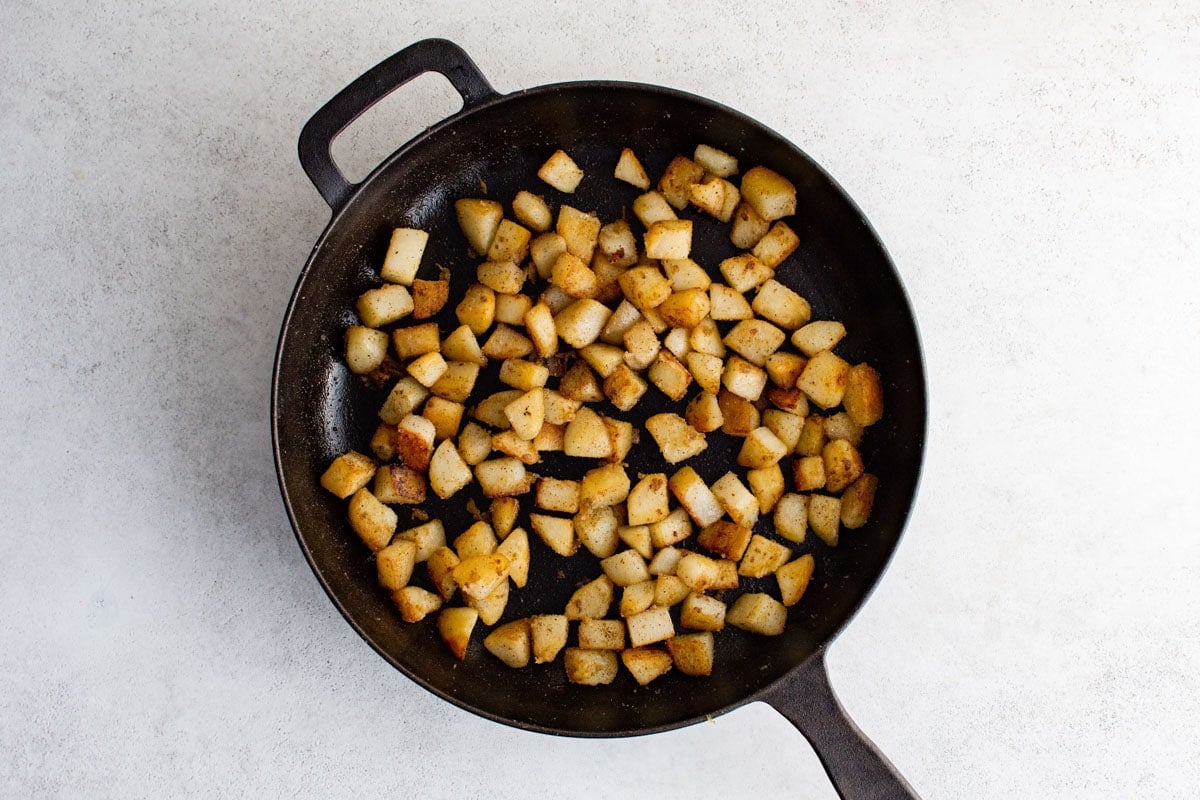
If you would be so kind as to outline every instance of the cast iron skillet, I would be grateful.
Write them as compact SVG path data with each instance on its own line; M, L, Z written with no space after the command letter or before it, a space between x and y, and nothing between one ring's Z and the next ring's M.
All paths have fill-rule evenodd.
M843 798L916 797L912 789L846 716L830 687L824 663L824 649L857 610L883 572L903 529L917 485L927 412L922 360L914 319L891 261L862 213L831 178L798 148L758 123L712 101L657 86L610 82L569 83L498 95L462 50L446 40L425 40L412 45L365 73L315 114L298 142L302 165L334 213L300 275L283 322L275 365L272 412L275 457L283 498L300 545L326 592L356 631L397 669L439 696L484 717L528 730L574 736L617 737L682 727L759 699L776 707L810 740ZM392 227L416 226L432 233L421 271L431 276L439 263L452 270L452 296L439 320L445 333L457 325L452 312L472 278L475 264L455 223L452 203L457 197L486 195L507 202L522 187L546 195L553 208L565 202L612 220L638 193L609 177L621 147L632 147L654 177L676 153L690 154L701 141L736 154L744 166L763 164L789 177L799 189L799 212L793 220L803 244L776 275L811 301L815 319L841 319L851 333L838 352L852 362L869 359L884 377L887 413L864 440L864 459L881 481L872 520L860 531L845 532L836 550L811 540L804 547L817 557L816 578L780 638L762 639L731 628L718 636L717 666L711 679L694 679L672 672L643 689L624 673L608 687L580 687L567 683L560 663L510 671L474 642L465 661L457 662L439 640L432 620L406 626L377 582L371 558L345 522L345 504L322 490L316 479L334 456L350 448L365 449L386 390L366 389L342 365L341 338L359 293L374 285ZM463 110L404 145L360 184L350 184L334 164L328 149L333 138L369 106L427 70L443 74L463 97ZM512 594L505 620L562 607L576 585L600 573L590 555L561 560L535 540L530 589ZM588 175L574 195L561 195L535 178L536 167L558 146L568 150ZM699 221L692 255L710 269L735 252L723 228ZM717 443L690 463L710 482L732 466L735 452ZM469 524L464 493L426 509L444 520L450 538ZM667 470L652 442L630 454L629 473ZM605 410L636 423L671 404L653 388L631 414ZM581 463L562 457L535 467L542 474L578 475ZM499 386L494 370L481 375L476 397Z

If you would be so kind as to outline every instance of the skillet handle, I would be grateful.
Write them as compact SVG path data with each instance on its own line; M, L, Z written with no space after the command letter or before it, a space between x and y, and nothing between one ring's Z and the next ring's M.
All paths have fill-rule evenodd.
M446 77L462 97L465 109L498 95L470 58L458 45L443 39L426 39L415 43L393 55L369 70L336 95L314 114L302 129L299 140L299 155L302 167L321 195L335 212L343 205L358 185L350 183L334 162L330 150L333 139L363 113L396 89L425 72L434 71Z
M813 747L842 800L920 800L919 796L875 745L864 735L846 713L832 690L825 664L825 650L821 649L785 679L769 689L760 698L771 705L793 724L808 740Z

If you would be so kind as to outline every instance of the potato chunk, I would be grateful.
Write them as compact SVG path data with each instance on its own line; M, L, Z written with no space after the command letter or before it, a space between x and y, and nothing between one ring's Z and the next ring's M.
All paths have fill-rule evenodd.
M598 339L611 313L608 308L594 299L584 298L577 300L566 307L555 316L555 325L560 338L574 348L582 348Z
M748 292L763 284L773 276L773 271L756 258L753 254L748 253L723 260L719 267L721 273L728 285L737 291L744 293Z
M757 500L733 472L727 472L710 487L713 493L734 522L747 528L753 528L757 521L759 512Z
M630 148L623 148L620 155L614 171L615 178L643 190L649 189L650 180L646 171L634 153Z
M705 632L678 635L666 641L666 645L676 668L685 675L694 676L706 676L711 675L714 663L714 648L713 633Z
M670 204L676 209L684 209L688 202L690 186L701 182L704 176L704 168L690 159L683 156L676 156L668 165L658 184L658 189Z
M674 625L668 608L660 607L653 607L626 619L626 624L629 631L630 644L635 647L640 647L660 641L668 640L675 635Z
M743 249L753 248L769 230L770 222L762 218L754 208L744 200L740 200L732 211L732 223L730 231L730 240L737 247Z
M870 426L883 417L883 400L881 379L878 373L866 363L856 365L849 370L845 391L842 401L847 413L853 422L862 427Z
M439 614L438 621L439 633L454 655L460 660L464 660L472 631L479 618L479 614L475 609L467 607L444 608Z
M671 464L678 463L703 452L707 447L707 442L703 434L693 428L679 415L672 413L665 413L652 416L646 422L646 427L662 452L664 459Z
M755 313L786 330L797 330L808 322L811 316L811 308L806 299L772 277L761 285L752 304Z
M580 490L580 485L578 481L559 479L548 477L543 477L537 481L535 493L535 506L543 509L574 514L579 510Z
M630 526L639 526L657 522L665 518L670 513L667 477L662 472L643 476L629 491L627 501L627 521Z
M376 465L369 457L352 450L335 458L319 480L324 488L343 500L369 484L376 471Z
M736 158L728 153L706 144L699 144L694 151L693 160L708 173L723 178L727 178L738 173L738 163Z
M780 589L781 600L784 606L792 606L799 602L808 586L815 568L815 560L811 554L805 554L778 568L774 573Z
M471 470L451 440L443 440L434 451L429 463L429 477L430 487L441 499L447 499L466 487L474 479Z
M787 339L783 331L767 322L755 319L739 321L722 340L724 344L750 362L759 367L764 366L768 357L776 351Z
M800 241L795 232L783 222L776 222L771 228L766 235L761 238L752 250L753 255L768 268L775 269L793 252L798 248Z
M804 541L807 528L808 510L808 497L800 494L786 494L776 503L774 515L774 524L775 530L780 536L793 542L800 543Z
M758 400L766 386L767 380L767 373L749 361L737 356L731 356L727 361L721 377L721 384L732 394L751 402Z
M651 224L644 237L645 257L653 259L683 259L688 257L691 251L692 233L692 222L688 220L664 220Z
M817 494L813 494L808 497L808 523L814 533L827 545L833 547L837 545L839 538L839 532L841 501L839 498Z
M425 231L407 228L398 228L393 231L380 274L383 280L393 283L409 285L418 271L429 236Z
M629 411L635 406L648 389L648 384L637 374L623 363L618 365L609 376L604 379L603 386L604 392L615 407L623 411Z
M621 654L621 659L627 669L640 686L646 686L669 671L674 664L671 655L664 651L648 647L646 648L631 648L624 650Z
M826 350L818 353L809 360L797 382L797 387L803 391L811 401L823 408L832 408L841 403L848 380L850 368L848 363L830 351Z
M739 566L738 572L740 576L752 578L762 578L773 573L787 562L791 556L791 550L784 545L766 538L760 535L754 534Z
M572 520L553 516L530 513L530 523L533 529L547 546L560 556L569 557L577 551L579 542L576 536Z
M680 624L682 628L703 631L721 631L724 627L726 608L725 603L713 597L695 593L690 593L683 602L680 613Z
M788 448L769 428L761 426L751 431L744 441L737 458L737 464L753 469L758 469L774 465L788 452Z
M606 458L613 454L613 447L607 427L602 418L588 407L582 407L576 413L574 417L567 425L564 434L563 452L569 456L589 458Z
M863 474L864 466L860 455L856 448L845 439L834 439L827 443L823 449L822 454L825 476L825 489L834 494L840 493Z
M579 646L585 649L618 651L625 648L625 625L619 620L597 619L584 619L579 622L578 633Z
M498 201L468 198L456 200L455 207L459 226L474 253L481 256L487 253L503 217L503 207Z
M568 679L573 683L591 686L609 684L615 679L618 671L618 661L616 653L609 650L593 650L578 648L567 648L564 655L564 665Z
M795 214L797 206L795 186L786 178L774 171L762 166L756 166L747 171L743 176L740 185L741 196L764 220L771 221Z
M787 618L787 609L783 604L764 593L748 593L740 596L726 614L726 622L732 625L762 636L776 636L783 633Z
M596 506L587 508L574 516L573 525L580 542L596 557L602 559L612 555L616 552L619 542L618 531L619 521L613 508L609 506Z
M754 315L751 305L742 293L728 286L718 283L714 283L709 286L711 318L717 321L750 320Z
M418 586L408 585L392 593L392 598L400 610L402 619L406 622L411 623L418 622L441 607L443 600L435 594Z
M376 564L378 579L381 586L391 591L396 591L407 585L411 577L415 563L416 549L416 544L408 540L398 540L379 551L376 555Z
M632 210L644 227L648 229L654 224L661 221L677 219L677 215L661 192L651 191L639 196L633 201Z
M534 477L525 470L525 465L517 459L512 457L485 461L475 467L475 476L484 494L489 498L520 495L529 492Z
M518 619L497 627L484 640L484 648L511 668L522 668L528 666L531 654L531 644L530 623L528 619Z
M703 529L697 539L698 543L707 550L731 561L739 561L745 553L746 549L750 542L752 533L750 529L732 522L718 519Z
M637 551L629 549L600 560L600 566L604 572L616 586L627 587L650 580L651 577L645 561Z
M647 373L650 380L661 392L674 401L682 400L685 395L692 380L692 376L686 367L673 355L668 351L658 351Z
M535 663L539 664L553 661L566 644L569 631L569 622L565 615L555 614L531 616L529 620L530 624L532 651Z
M878 487L878 479L873 475L866 473L861 476L845 490L842 496L840 506L840 516L842 525L849 529L857 529L866 524L872 510L876 491Z
M673 293L670 281L655 266L640 266L629 269L621 275L618 282L625 296L633 305L644 313L648 309L652 309L663 303Z
M684 466L669 479L669 488L692 519L701 527L710 525L723 516L724 512L716 496L695 470L689 466Z
M539 169L537 173L538 177L554 188L565 193L573 193L583 178L584 173L567 153L560 149L554 152L551 156Z
M370 328L378 328L392 323L412 313L414 309L413 299L407 287L396 284L385 284L380 287L366 291L361 295L356 303L356 310L361 320Z
M708 390L697 395L688 405L686 409L686 421L697 430L703 433L707 433L720 428L724 421L717 396Z
M694 327L709 314L711 307L709 295L704 289L694 288L680 291L676 291L656 308L668 326L690 329Z
M512 202L513 213L517 220L535 231L544 232L548 230L552 223L552 214L543 196L533 194L525 190L521 190L517 193Z
M496 552L464 558L451 572L463 596L477 600L485 598L507 579L511 562L507 556Z
M565 611L566 618L570 620L593 619L600 619L606 616L613 600L614 584L605 574L585 584L574 592L567 604Z
M748 470L746 478L749 486L759 503L760 514L766 514L771 512L785 491L785 482L781 468L777 463L766 467Z
M382 364L387 354L388 337L385 332L358 325L348 327L345 333L345 361L350 370L356 374L365 374L374 370Z

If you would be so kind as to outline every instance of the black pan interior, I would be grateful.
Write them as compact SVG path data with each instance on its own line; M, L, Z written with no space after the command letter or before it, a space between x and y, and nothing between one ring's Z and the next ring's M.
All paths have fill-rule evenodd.
M736 112L679 92L628 84L566 84L501 97L433 129L390 157L334 218L301 276L282 334L276 374L274 421L281 484L301 545L329 595L361 635L395 666L431 690L479 714L516 726L572 735L628 735L673 727L730 709L788 672L836 634L877 581L901 533L917 482L925 424L925 389L917 334L909 306L889 258L861 213L823 171L791 144ZM514 672L484 651L478 629L465 662L456 661L439 640L433 620L406 626L377 582L372 558L345 522L345 504L320 489L317 479L332 458L351 447L365 452L386 390L368 389L346 371L341 358L341 332L353 321L354 298L379 282L377 275L392 227L411 226L431 231L422 273L432 278L437 263L452 269L452 299L439 319L444 334L457 325L452 310L473 278L475 263L455 222L452 201L463 196L487 196L508 203L520 188L546 195L553 209L563 202L612 219L625 212L639 235L642 229L628 209L638 190L610 178L621 147L632 147L655 178L676 153L690 154L701 141L738 155L743 168L761 163L789 177L798 187L800 249L778 270L777 277L809 298L816 318L840 319L850 332L837 352L853 362L868 360L884 375L887 409L884 420L869 430L862 450L869 469L881 478L873 520L858 532L844 532L839 548L828 549L812 536L799 549L817 557L815 582L792 612L785 636L765 640L730 628L718 635L717 666L711 679L690 678L674 672L642 689L624 671L610 687L577 687L567 682L560 661ZM504 620L561 609L575 587L599 574L598 562L583 550L571 560L558 557L533 537L532 590L513 592ZM693 257L715 274L721 259L736 254L723 226L689 209L680 215L696 220ZM587 173L576 194L563 196L534 177L538 166L561 145ZM734 465L734 443L712 435L710 449L691 463L710 483ZM462 492L450 502L429 502L424 510L445 521L449 539L471 523ZM670 471L646 434L629 461L629 473ZM673 405L652 387L632 413L606 407L604 412L636 423ZM543 474L577 476L590 465L560 456L532 469ZM500 387L493 370L482 375L474 398ZM402 528L412 517L400 509Z

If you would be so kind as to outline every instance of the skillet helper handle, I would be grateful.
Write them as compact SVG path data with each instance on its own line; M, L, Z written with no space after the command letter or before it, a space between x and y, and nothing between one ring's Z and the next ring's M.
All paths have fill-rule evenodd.
M444 75L463 99L464 110L497 95L493 88L467 54L458 45L443 39L426 39L415 43L393 55L369 70L336 95L313 115L303 128L299 140L299 155L302 167L325 201L336 211L344 204L359 184L350 183L334 162L330 148L333 139L363 113L393 91L422 74L432 71Z
M809 740L839 795L844 800L920 800L919 796L875 745L861 731L845 712L832 689L825 666L825 652L822 648L789 677L770 689L762 698L789 720Z

